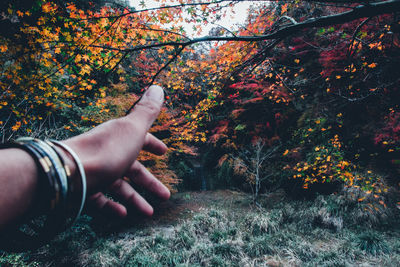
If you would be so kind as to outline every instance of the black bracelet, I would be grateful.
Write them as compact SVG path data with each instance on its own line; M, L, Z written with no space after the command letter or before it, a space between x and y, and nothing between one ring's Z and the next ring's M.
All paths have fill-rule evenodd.
M81 209L77 212L77 208L67 205L72 203L69 190L70 184L70 172L68 172L62 157L55 148L53 144L33 138L20 138L15 142L4 144L0 144L0 148L20 148L27 152L34 160L38 170L38 200L36 201L38 208L34 213L28 212L29 216L24 216L25 222L20 223L4 232L0 238L0 249L17 252L29 249L37 248L45 244L53 238L60 232L66 229L79 216ZM68 217L72 213L72 218Z
M42 154L37 151L33 146L17 142L11 142L13 143L1 144L0 148L18 148L23 150L30 154L34 160L36 164L38 172L38 191L37 198L35 201L37 205L20 219L7 229L4 229L0 237L0 249L7 251L20 252L29 249L37 248L43 245L53 238L56 232L50 225L55 225L51 216L46 215L42 215L50 212L52 208L56 206L57 194L53 178L51 178L51 168L48 163L44 158Z
M52 178L56 193L56 204L53 209L61 216L65 216L66 215L65 211L67 206L67 200L68 184L66 172L63 165L62 161L57 154L49 145L42 141L38 139L30 138L21 138L16 140L30 146L31 146L39 152L50 168L51 172L49 179L50 181Z

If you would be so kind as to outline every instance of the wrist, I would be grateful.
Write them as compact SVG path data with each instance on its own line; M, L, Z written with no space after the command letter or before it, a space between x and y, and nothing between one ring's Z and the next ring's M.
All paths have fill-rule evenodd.
M24 150L18 148L0 149L0 158L7 159L7 167L4 163L0 169L0 185L1 183L0 192L0 218L0 228L19 218L34 206L37 205L37 195L39 175L37 167L33 158Z
M67 146L72 149L80 162L85 173L86 186L88 191L93 192L93 187L94 187L91 177L90 173L92 168L90 162L94 161L90 159L88 161L87 156L82 155L80 148L85 146L79 139L75 138L71 138L63 141L58 142ZM58 149L62 151L65 160L65 164L69 167L68 168L71 173L71 179L75 182L80 180L81 176L80 171L77 165L77 163L73 156L67 151L58 144Z

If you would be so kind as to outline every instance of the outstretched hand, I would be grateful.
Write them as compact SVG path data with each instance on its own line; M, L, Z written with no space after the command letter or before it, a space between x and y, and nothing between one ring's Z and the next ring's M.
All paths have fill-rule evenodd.
M170 197L170 191L136 159L142 149L157 155L163 155L167 150L167 146L161 141L147 132L160 112L164 99L164 94L162 88L158 86L150 86L141 99L134 108L127 116L109 121L83 134L64 141L68 145L76 152L83 164L87 178L88 191L89 195L88 201L99 210L108 213L112 213L122 217L127 216L127 205L134 207L143 213L149 216L153 214L153 208L123 177L128 178L131 182L143 188L164 200ZM108 199L104 194L106 190L121 203ZM70 166L75 166L71 158Z

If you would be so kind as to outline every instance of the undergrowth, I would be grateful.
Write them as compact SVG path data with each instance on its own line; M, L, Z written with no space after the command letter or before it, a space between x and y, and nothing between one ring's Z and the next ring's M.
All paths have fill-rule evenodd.
M97 230L89 218L83 218L77 226L60 236L50 244L36 251L19 254L0 254L0 266L357 266L361 265L400 266L400 231L396 221L398 217L396 211L377 218L368 218L360 209L363 204L355 204L339 196L321 196L312 201L293 201L283 197L270 204L268 208L260 209L248 205L248 196L231 195L237 199L230 201L231 206L211 200L203 204L199 210L192 210L188 217L175 223L125 228L118 232L106 232ZM268 201L269 197L264 195L264 201ZM196 201L189 198L185 201Z

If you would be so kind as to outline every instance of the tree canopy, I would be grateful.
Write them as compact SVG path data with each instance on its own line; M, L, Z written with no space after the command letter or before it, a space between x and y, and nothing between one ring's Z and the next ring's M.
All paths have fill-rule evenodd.
M155 83L162 85L168 94L167 105L152 131L171 147L171 153L160 160L148 155L142 156L166 183L177 183L177 177L167 164L171 162L170 155L189 155L194 158L199 152L212 151L213 159L206 162L212 168L229 164L238 178L246 173L239 155L261 141L263 148L273 152L263 171L273 174L273 178L263 179L264 186L290 185L291 190L320 190L322 184L340 184L350 188L362 188L367 194L359 199L374 195L378 198L387 190L387 183L379 171L383 165L386 171L395 171L400 147L399 104L399 22L400 0L376 1L317 0L287 1L253 1L246 22L234 31L218 25L218 19L229 14L239 0L194 1L190 0L160 1L160 7L148 8L143 0L136 10L123 2L85 1L8 1L1 7L0 36L0 125L3 141L22 135L66 137L86 130L108 119L123 115L148 85ZM202 34L203 25L216 24L208 34ZM195 38L185 32L185 25L192 25ZM392 178L390 183L397 184L399 179Z

